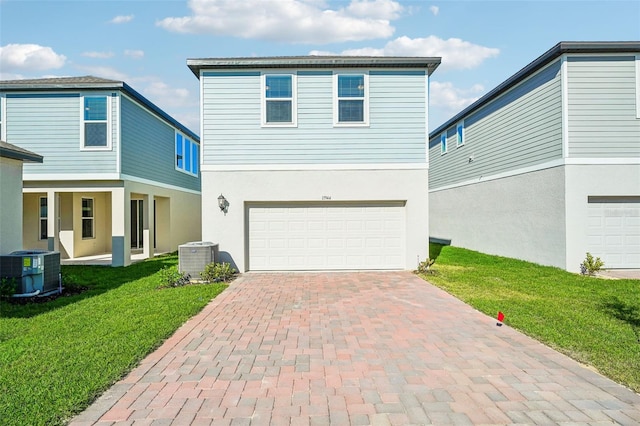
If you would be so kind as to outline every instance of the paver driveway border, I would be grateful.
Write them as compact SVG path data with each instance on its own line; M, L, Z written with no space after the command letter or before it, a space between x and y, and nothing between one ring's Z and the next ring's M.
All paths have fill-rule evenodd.
M249 273L240 277L131 372L70 423L75 426L95 424L294 425L523 424L640 424L640 396L557 352L490 318L409 272L358 272L350 273Z

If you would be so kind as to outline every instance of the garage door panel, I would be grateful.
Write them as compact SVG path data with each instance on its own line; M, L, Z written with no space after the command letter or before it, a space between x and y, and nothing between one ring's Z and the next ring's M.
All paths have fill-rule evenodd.
M619 202L608 202L604 199L600 199L596 202L589 202L588 206L587 237L588 251L594 255L600 257L605 263L604 268L640 268L640 200L637 196L633 201Z
M249 270L309 270L352 269L403 269L404 263L405 231L405 212L403 203L384 203L378 206L371 203L366 205L357 205L353 204L328 206L308 205L292 206L284 208L279 206L257 206L248 208L249 234Z

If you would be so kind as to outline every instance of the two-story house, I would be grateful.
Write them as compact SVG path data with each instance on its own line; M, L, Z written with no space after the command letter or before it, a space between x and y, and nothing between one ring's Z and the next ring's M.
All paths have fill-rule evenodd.
M428 96L429 77L440 63L440 58L307 56L302 57L211 58L187 60L187 65L200 81L201 92L202 182L203 239L219 243L221 260L231 262L240 270L330 270L413 269L428 256Z
M603 259L607 268L640 268L640 42L561 42L549 50L430 134L430 231L432 236L451 240L451 244L483 252L517 258L576 271L588 252Z
M42 164L24 164L23 244L25 248L59 250L63 259L76 259L99 255L110 255L113 267L130 264L132 253L139 253L142 258L152 257L154 253L174 251L180 243L200 239L200 214L199 137L123 82L93 77L71 77L5 81L0 81L0 114L2 138L22 148L37 152L45 158Z

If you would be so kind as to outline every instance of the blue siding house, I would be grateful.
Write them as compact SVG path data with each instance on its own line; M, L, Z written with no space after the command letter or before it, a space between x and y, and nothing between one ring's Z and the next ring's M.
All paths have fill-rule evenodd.
M133 254L143 258L153 257L154 253L174 251L180 243L200 239L200 156L199 137L123 82L88 76L80 77L0 81L1 137L20 147L40 153L44 158L43 164L24 164L23 243L25 247L60 251L62 259L87 261L92 258L110 256L112 266L129 265Z
M232 262L240 271L264 270L414 269L428 254L428 164L427 157L429 77L440 63L440 58L307 56L301 57L226 58L188 59L187 64L200 81L201 109L203 220L203 239L220 243L221 259Z
M561 42L464 110L430 133L430 232L433 237L450 240L453 245L494 254L515 257L576 272L588 252L603 259L607 268L640 268L640 42Z

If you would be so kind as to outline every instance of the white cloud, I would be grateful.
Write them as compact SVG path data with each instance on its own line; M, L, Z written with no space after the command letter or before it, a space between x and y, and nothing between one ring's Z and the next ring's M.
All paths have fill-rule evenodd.
M110 20L109 23L116 24L121 24L130 22L134 19L134 15L119 15Z
M439 7L434 5L433 5L429 7L429 9L434 16L437 16L439 13Z
M115 80L120 81L127 81L128 76L125 74L111 67L99 66L77 66L77 68L88 75L91 75L97 77Z
M35 44L9 44L5 46L0 46L0 67L4 72L11 71L38 71L61 68L65 65L66 59L65 55L58 54L50 47L42 46Z
M477 67L486 59L496 56L500 53L500 49L486 47L456 38L452 38L445 40L432 35L425 38L417 38L413 39L403 36L390 41L383 48L375 48L369 47L345 50L339 55L360 56L413 56L442 57L442 62L438 72L448 69L469 69ZM310 51L311 55L330 54L330 52L318 51Z
M103 52L91 51L89 52L84 52L83 51L82 56L93 58L96 58L105 59L113 57L115 55L111 52Z
M439 82L431 80L430 83L430 93L429 91L430 106L439 108L446 116L450 116L460 111L481 97L485 93L484 85L476 84L469 88L465 89L457 88L450 82Z
M398 2L391 0L353 0L345 7L334 9L327 8L324 2L311 0L189 0L189 6L193 12L191 16L181 17L169 17L159 21L155 24L172 32L226 35L250 39L257 39L295 43L313 43L320 44L381 38L387 38L393 35L394 29L389 22L399 17L402 7Z
M170 108L175 108L188 106L199 105L197 98L190 96L190 92L186 89L182 88L173 88L162 81L152 80L140 91L146 96L159 106L164 109L165 107Z
M124 55L131 58L136 59L140 59L144 57L144 51L140 50L130 50L128 49L124 51Z

